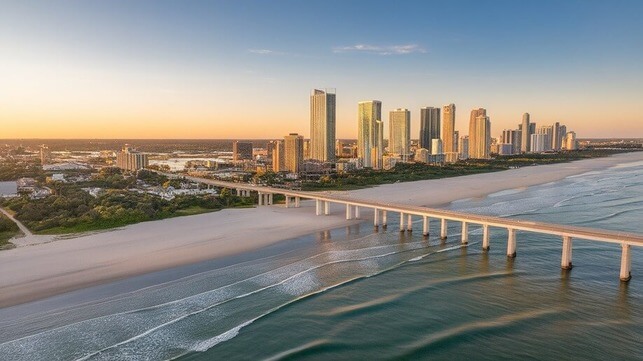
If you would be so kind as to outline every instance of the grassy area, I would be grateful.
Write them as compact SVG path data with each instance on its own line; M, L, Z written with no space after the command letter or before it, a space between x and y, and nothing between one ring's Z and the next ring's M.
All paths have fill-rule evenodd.
M14 247L12 243L8 241L15 236L21 233L17 225L12 221L8 218L2 214L0 214L0 250L12 248Z
M175 212L174 216L178 217L181 216L185 216L194 215L213 212L213 211L217 211L219 209L210 209L199 206L192 206L187 208L178 210Z

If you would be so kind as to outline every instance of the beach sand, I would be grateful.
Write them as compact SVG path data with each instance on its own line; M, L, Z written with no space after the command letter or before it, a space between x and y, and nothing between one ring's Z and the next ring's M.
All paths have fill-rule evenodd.
M346 221L344 207L337 205L332 207L330 216L315 216L314 201L302 201L302 208L286 208L282 205L266 206L249 209L228 209L212 213L141 223L108 232L91 234L75 238L61 239L34 236L17 241L18 248L0 252L0 307L6 307L109 281L253 250L286 240L320 231L357 223L361 220ZM553 182L570 176L603 169L622 163L643 161L643 152L638 152L561 164L527 167L499 172L433 180L399 183L340 193L352 197L431 207L438 207L459 199L478 198L497 192ZM361 219L368 219L369 211L363 211Z

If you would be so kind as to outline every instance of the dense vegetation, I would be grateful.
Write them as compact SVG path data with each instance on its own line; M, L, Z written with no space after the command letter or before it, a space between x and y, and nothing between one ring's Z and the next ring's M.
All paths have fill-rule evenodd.
M0 162L0 181L14 181L20 178L35 178L42 181L45 179L45 174L38 160L26 162L22 161L5 160L5 161Z
M347 190L361 188L369 186L399 182L403 182L450 177L497 171L502 170L507 168L483 164L470 164L458 163L450 165L438 166L429 166L419 163L397 163L395 167L389 170L381 170L363 169L349 173L335 174L323 177L317 182L306 182L302 183L302 189L307 190L325 190L329 189L340 190Z
M0 214L0 249L10 248L12 244L7 241L19 233L19 229L17 225L11 220L2 214Z
M322 177L319 181L302 182L302 190L348 190L383 184L442 178L505 170L511 168L535 165L560 163L576 160L608 156L612 154L620 153L624 150L585 150L581 151L550 153L526 154L503 156L497 156L488 160L468 160L440 166L435 166L419 163L399 163L389 170L381 170L363 169L348 173L334 174ZM272 180L267 174L264 178Z
M104 169L97 177L87 182L72 184L58 183L52 186L56 193L45 198L34 200L26 196L3 200L1 204L15 212L15 217L35 233L54 234L79 232L111 228L139 222L207 212L229 207L252 206L253 199L234 196L231 192L222 191L220 197L184 195L178 196L171 200L165 200L157 196L126 189L136 182L135 178L122 175L117 169ZM100 187L106 190L95 198L80 188L85 187Z

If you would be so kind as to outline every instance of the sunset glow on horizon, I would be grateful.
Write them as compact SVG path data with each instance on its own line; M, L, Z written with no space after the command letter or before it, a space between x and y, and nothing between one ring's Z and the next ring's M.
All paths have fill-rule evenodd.
M399 107L411 110L412 138L418 138L420 107L456 103L456 129L466 135L470 110L479 107L487 108L494 138L505 128L515 128L526 111L537 124L564 123L581 137L643 137L643 23L638 19L643 3L635 1L531 2L497 1L481 3L476 1L391 3L387 1L266 2L250 1L143 1L134 3L127 1L12 1L4 4L0 19L0 138L179 138L183 139L278 138L294 131L309 136L309 95L312 88L337 88L337 138L357 138L357 102L372 99L382 100L383 120L388 123L388 111Z

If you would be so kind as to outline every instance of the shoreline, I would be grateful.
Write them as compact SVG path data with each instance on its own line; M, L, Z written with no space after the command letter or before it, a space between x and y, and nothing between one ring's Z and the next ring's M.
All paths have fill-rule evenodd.
M317 232L363 222L371 212L365 211L361 220L345 221L343 206L331 206L331 216L315 216L313 201L302 201L302 208L286 208L280 205L247 209L226 209L215 212L140 223L104 232L42 243L26 244L0 253L0 308L16 305L83 288L143 274L239 254ZM643 153L637 152L557 164L532 166L495 172L448 178L389 184L351 191L328 191L357 198L377 198L381 200L437 208L458 200L482 198L502 191L507 191L559 181L571 176L606 169L619 164L643 161Z

